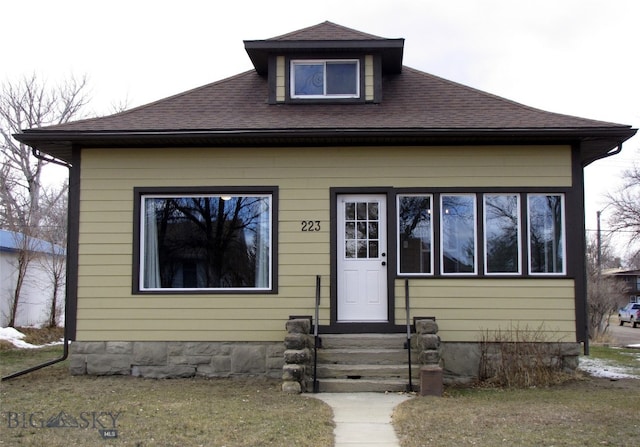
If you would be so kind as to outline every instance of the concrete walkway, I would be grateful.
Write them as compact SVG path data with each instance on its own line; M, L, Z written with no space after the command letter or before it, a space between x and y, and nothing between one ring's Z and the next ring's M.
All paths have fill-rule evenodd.
M380 447L399 447L399 442L391 422L392 411L397 405L412 397L406 394L392 393L320 393L308 395L325 402L333 409L335 426L334 430L335 440L335 447L355 447L359 446Z

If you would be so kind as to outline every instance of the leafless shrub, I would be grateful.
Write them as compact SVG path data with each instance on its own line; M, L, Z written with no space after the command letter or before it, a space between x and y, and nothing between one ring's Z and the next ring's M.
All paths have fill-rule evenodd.
M544 330L543 325L533 329L516 325L506 329L500 329L493 331L487 330L483 332L480 343L481 349L479 377L481 381L498 386L513 388L519 388L552 385L566 380L568 376L564 369L561 343L553 341L548 331Z

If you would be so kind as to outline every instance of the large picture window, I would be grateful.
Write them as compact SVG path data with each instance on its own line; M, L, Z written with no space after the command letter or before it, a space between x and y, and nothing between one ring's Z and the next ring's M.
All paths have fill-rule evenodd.
M531 274L565 274L565 269L564 255L565 247L564 222L564 196L560 194L528 194L529 246L529 269Z
M432 236L433 232L432 219L432 195L398 195L398 229L399 273L404 274L432 274L433 255L432 250Z
M291 98L358 98L360 89L359 60L316 60L314 61L291 61Z
M476 274L476 200L473 194L453 194L451 195L442 195L440 211L441 215L441 268L443 274Z
M140 194L139 291L188 290L270 290L272 286L272 222L273 196L269 194L253 194L222 193L181 195L165 194Z
M484 194L484 232L485 274L520 274L521 247L520 242L520 205L519 194Z

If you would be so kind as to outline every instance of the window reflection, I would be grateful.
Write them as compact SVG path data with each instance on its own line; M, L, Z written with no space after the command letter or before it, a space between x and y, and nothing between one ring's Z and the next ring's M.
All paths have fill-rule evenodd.
M486 273L516 273L520 272L519 215L519 196L515 194L508 195L484 195L484 203L485 225L484 224Z
M564 266L563 195L537 195L531 194L528 198L529 231L530 267L531 273L564 273Z
M379 258L379 229L378 210L379 204L376 202L345 202L345 225L344 229L345 243L345 257L350 259L353 258Z
M475 273L476 250L475 245L475 195L442 195L441 200L441 220L442 242L442 273Z
M528 259L528 272L532 274L566 274L564 195L559 193L544 194L532 193L527 195L527 207L522 205L524 194L515 192L477 194L479 193L435 193L440 206L433 208L433 194L405 194L397 196L397 237L398 273L407 275L450 274L478 274L479 264L485 275L523 275L523 260ZM438 272L434 272L432 251L436 250L440 254ZM438 238L433 238L433 220L436 210L435 225L440 224ZM480 236L483 244L482 259L478 259L477 243ZM524 231L528 232L528 242L524 243ZM482 207L476 201L482 197ZM479 222L478 211L483 213ZM527 226L523 231L523 220Z
M193 289L222 288L268 288L270 284L271 231L270 226L270 196L199 196L195 197L143 197L144 216L143 261L142 272L144 289L170 288Z
M355 60L342 60L330 61L318 60L316 61L292 61L291 68L291 95L295 98L313 97L318 98L327 97L350 98L359 97L359 62Z
M432 273L432 247L431 196L398 196L398 219L399 239L398 243L399 253L400 273Z

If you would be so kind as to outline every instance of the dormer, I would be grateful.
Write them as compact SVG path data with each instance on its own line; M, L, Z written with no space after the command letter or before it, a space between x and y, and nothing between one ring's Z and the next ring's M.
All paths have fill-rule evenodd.
M268 79L269 93L269 103L274 104L289 103L293 104L322 103L378 103L382 101L382 75L401 73L404 39L387 39L357 31L328 22L324 22L318 25L266 40L244 41L245 48L258 74Z

